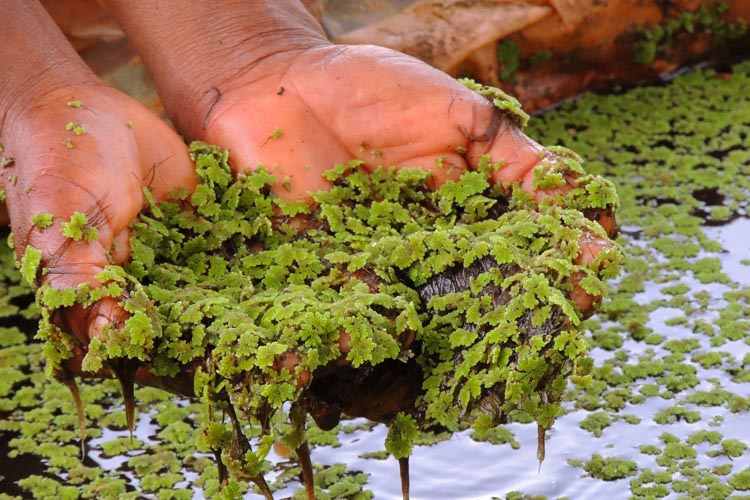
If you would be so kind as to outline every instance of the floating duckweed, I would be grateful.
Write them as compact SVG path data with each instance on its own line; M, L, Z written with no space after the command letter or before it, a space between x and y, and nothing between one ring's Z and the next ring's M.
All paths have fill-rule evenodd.
M597 412L589 414L579 425L583 429L593 433L597 437L601 437L603 429L611 425L615 421L607 412Z
M515 78L514 74L520 65L520 55L521 49L518 44L511 40L504 40L497 45L497 55L499 62L503 65L497 76L502 80L510 82L515 82Z
M710 457L723 455L732 458L736 458L742 456L747 451L748 447L745 443L737 439L726 439L721 442L721 450L714 450L708 453Z
M691 445L678 442L670 441L665 444L661 457L657 459L657 463L663 466L669 465L672 460L694 459L697 455L696 450Z
M401 413L399 413L391 424L389 428L388 436L385 443L386 450L397 459L405 458L411 455L413 444L418 432L418 427L417 423L411 416Z
M745 412L750 410L750 399L736 394L729 395L727 402L727 408L733 413L738 413Z
M661 454L661 450L658 446L654 445L641 445L639 448L640 452L647 455L657 455Z
M600 330L593 333L593 339L592 339L596 346L602 349L613 351L622 347L624 340L619 332Z
M732 475L728 481L729 485L733 487L736 491L750 491L750 468L746 468L740 472Z
M623 459L616 457L603 457L598 454L594 454L590 460L583 465L584 469L591 477L608 481L614 481L635 475L638 468L636 463L631 460Z
M689 410L683 406L672 406L656 413L654 417L655 422L662 425L682 421L689 423L700 421L701 415L699 411Z
M512 449L520 449L520 444L516 439L512 431L504 426L495 425L491 415L483 414L478 416L472 426L471 439L482 442L488 442L496 445L509 443Z
M79 108L83 106L83 104L81 100L71 100L66 103L67 106L70 107L75 108Z
M132 450L138 450L143 447L143 442L137 439L132 439L128 437L119 437L113 441L109 441L102 443L102 449L105 455L110 457L115 456L122 455L126 452Z
M701 365L705 369L712 367L719 367L722 365L724 357L728 357L728 353L724 352L699 352L701 353L696 353L691 357L692 361Z
M40 271L41 272L40 266L42 255L42 251L30 245L27 245L23 256L20 262L21 273L28 285L34 288L37 284L37 277Z
M667 496L670 491L664 484L671 482L672 474L666 471L659 471L655 472L647 469L641 471L637 478L631 480L631 492L635 495L640 495L646 498L661 498Z
M529 64L531 68L535 67L551 58L553 54L551 50L544 50L533 53L529 57Z
M586 96L532 121L530 135L544 142L555 142L571 148L586 158L588 171L607 176L618 188L621 203L622 243L626 246L625 274L613 287L612 299L603 303L599 313L600 323L591 326L598 356L604 356L592 373L591 389L572 396L575 406L593 412L605 411L615 420L618 403L638 404L638 398L671 400L669 406L650 411L645 405L640 413L661 425L684 429L685 424L704 429L726 430L725 416L743 418L748 407L747 395L737 387L723 384L724 380L742 384L750 380L750 362L734 353L745 351L732 342L747 342L747 287L740 269L731 270L723 241L716 241L715 227L738 223L741 229L748 213L750 159L742 140L750 133L750 114L745 96L750 77L750 64L743 63L718 76L712 69L684 75L667 86L634 89L618 96ZM691 492L692 498L724 498L732 494L726 479L713 477L710 469L692 465L690 475L701 475L701 482L672 480L673 491ZM680 468L693 459L662 457L663 463ZM709 377L718 377L723 383L712 388L700 383ZM742 240L726 226L726 242ZM699 451L700 456L722 452L713 445L709 452ZM724 437L711 434L710 443L716 445ZM631 494L649 496L631 486ZM651 454L658 449L645 445ZM601 432L607 438L608 427Z
M529 495L519 491L515 491L507 493L505 500L548 500L548 497L541 495ZM566 497L562 497L557 500L570 500Z

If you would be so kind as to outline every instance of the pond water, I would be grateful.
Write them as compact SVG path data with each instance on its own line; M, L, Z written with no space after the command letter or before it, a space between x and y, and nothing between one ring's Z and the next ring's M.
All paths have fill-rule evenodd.
M469 430L432 445L417 446L411 459L412 499L509 499L692 498L750 498L750 224L750 64L743 63L724 73L704 71L683 75L667 86L634 89L616 96L586 96L533 119L528 133L546 144L562 144L581 153L589 171L607 176L618 185L622 206L618 214L623 229L618 241L626 250L625 272L611 285L612 293L588 324L595 369L588 387L570 387L563 414L548 433L545 461L538 466L535 424L510 423L500 445L476 441ZM201 498L215 487L216 474L208 455L195 454L195 425L205 418L202 407L143 388L137 390L140 412L134 441L129 440L122 409L110 405L120 399L114 382L88 383L81 389L89 421L87 460L79 460L75 409L65 388L45 381L39 365L39 346L26 343L26 337L0 316L0 477L0 494L67 498ZM357 484L334 498L370 498L357 491L370 490L376 499L401 499L397 461L382 455L386 427L348 420L335 434L312 432L312 457L322 475L331 472L330 484ZM278 476L276 498L302 498L293 462L272 452L275 469L266 474L270 481ZM20 485L16 481L32 473L37 474ZM7 259L0 269L9 276ZM334 470L333 464L345 464L345 470ZM244 498L263 498L251 492Z

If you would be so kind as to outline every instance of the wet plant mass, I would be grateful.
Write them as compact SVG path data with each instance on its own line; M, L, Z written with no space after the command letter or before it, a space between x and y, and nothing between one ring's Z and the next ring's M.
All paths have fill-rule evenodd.
M134 383L138 370L148 370L152 376L174 378L226 418L209 418L199 431L198 449L215 454L225 494L239 488L239 480L252 480L268 499L273 495L263 476L272 444L282 442L298 453L312 498L312 470L304 437L308 412L323 430L336 426L342 413L387 423L391 427L384 447L401 462L405 494L408 498L408 458L419 431L456 431L475 421L484 429L510 420L513 411L527 415L539 425L539 461L544 458L544 432L553 424L569 376L585 377L591 365L579 326L583 315L570 296L576 285L597 298L605 293L604 281L618 273L621 255L615 247L604 247L589 264L578 263L584 238L608 238L603 228L583 215L588 209L611 214L618 204L613 185L601 177L586 175L576 154L562 148L551 148L535 171L535 186L549 194L539 202L515 185L493 186L488 179L505 164L484 157L477 168L433 191L428 186L430 171L379 167L368 173L357 160L335 167L326 174L334 187L312 195L314 203L282 201L270 193L276 179L264 168L233 178L226 151L197 142L190 147L200 182L194 192L179 191L158 206L147 192L150 208L132 225L131 261L124 266L109 265L95 277L101 285L58 290L43 282L35 292L42 314L38 336L44 343L49 372L72 389L84 434L85 410L67 364L82 353L81 370L90 373L111 372L122 385L127 426L134 428ZM87 307L100 299L116 300L128 316L115 319L85 346L53 319L72 305ZM502 91L465 82L492 102L504 118L523 126L528 117ZM62 235L75 241L95 241L99 232L78 211L62 224ZM19 263L21 274L32 287L46 274L40 251L28 245ZM38 231L54 230L46 213L33 217ZM255 431L261 435L253 450L246 435Z
M142 219L144 243L127 273L107 270L112 297L129 290L132 318L140 311L152 321L131 320L144 341L124 349L114 336L88 352L93 367L128 353L165 374L201 357L211 345L213 354L195 381L212 405L190 403L150 388L136 388L141 425L154 425L154 436L132 441L125 435L103 444L102 434L127 427L125 410L109 407L120 392L116 382L86 383L81 389L91 455L120 457L120 467L103 469L79 455L76 411L71 397L39 373L39 347L6 320L3 340L2 433L13 432L12 454L36 453L46 458L46 472L20 481L35 496L191 498L194 485L210 496L218 493L218 472L210 455L220 445L235 476L221 495L240 495L255 472L268 472L271 465L261 460L274 435L295 449L300 440L299 416L265 412L281 401L291 400L328 425L346 398L316 391L328 363L344 363L355 382L358 371L390 363L417 363L425 388L407 409L381 418L396 421L387 449L399 457L413 445L445 438L414 437L413 428L457 430L459 422L473 420L473 438L494 443L499 463L517 451L538 443L514 438L525 422L558 416L558 423L579 424L586 441L567 464L544 463L539 481L560 470L566 487L543 494L581 499L592 485L604 482L604 490L634 497L726 498L749 490L747 437L728 424L747 417L748 309L747 248L725 252L715 231L746 221L750 156L746 146L750 121L750 64L741 64L728 73L701 71L678 78L668 86L636 89L617 96L587 96L530 121L530 135L577 150L586 160L587 170L615 180L620 195L625 274L614 283L611 297L586 324L595 362L588 385L566 387L563 370L549 376L552 399L544 401L534 381L513 378L522 362L541 381L547 374L538 367L585 365L584 338L563 302L549 298L564 288L575 256L570 245L582 228L599 231L576 212L550 203L540 207L506 187L490 188L486 180L491 164L434 193L424 188L424 173L383 169L366 176L351 163L330 172L336 188L317 197L318 205L272 204L264 191L271 179L262 171L233 184L222 181L223 152L200 144L192 149L208 179L197 212L182 212L178 203L159 207ZM318 498L371 498L363 471L378 454L354 464L317 467ZM440 272L482 265L487 256L524 266L488 266L472 286L442 295L429 292ZM234 199L255 211L244 223L235 221L252 245L231 244L234 234L200 230L205 221L221 221L221 202ZM15 319L24 306L18 274L3 262L6 296L2 314ZM510 311L517 330L544 328L553 334L498 340L492 335L507 317L481 320L494 311ZM233 463L233 425L221 415L234 407L254 451L243 450L244 463ZM467 491L467 498L531 498L541 490L509 491L510 475L486 491ZM361 430L342 424L337 432L306 431L311 446L331 444ZM292 331L278 338L268 332L303 318L316 326L304 339ZM252 311L226 319L217 288ZM295 464L281 462L270 486L275 489L300 473ZM229 262L235 257L240 272L253 276L251 293L242 294ZM343 290L359 301L342 323L336 323ZM503 296L486 286L518 286L502 300L519 299L516 313L510 301L495 309L491 301ZM638 437L613 442L616 430L642 428ZM361 345L375 334L385 348L372 352ZM532 252L526 229L533 224L541 247ZM179 231L189 231L193 243L161 244L177 240ZM534 319L534 312L547 303L560 308ZM183 290L178 300L158 300L172 288ZM231 324L255 326L244 340ZM555 174L539 174L537 182L555 184ZM313 358L304 356L310 341L320 345ZM158 308L142 307L141 296L154 298ZM307 292L320 277L325 294ZM222 286L199 287L203 274ZM241 342L254 352L264 346L264 356L249 356ZM490 352L497 357L491 367L480 360ZM559 251L557 260L543 257L545 250ZM553 404L569 388L562 408ZM553 434L547 449L555 449L559 436ZM535 284L541 275L551 286ZM261 389L248 394L249 383ZM194 454L196 445L209 455ZM341 329L352 341L342 342Z

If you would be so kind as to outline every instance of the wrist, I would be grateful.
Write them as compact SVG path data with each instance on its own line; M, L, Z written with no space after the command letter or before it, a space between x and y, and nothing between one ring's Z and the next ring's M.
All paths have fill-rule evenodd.
M226 0L218 7L212 2L194 2L187 8L182 0L164 0L160 6L159 19L169 19L169 23L159 22L146 1L118 0L105 0L107 7L131 39L152 76L168 114L179 130L190 139L201 139L206 118L217 101L237 83L259 80L268 73L267 69L277 67L291 56L317 46L330 44L320 26L298 0L262 0L248 1Z

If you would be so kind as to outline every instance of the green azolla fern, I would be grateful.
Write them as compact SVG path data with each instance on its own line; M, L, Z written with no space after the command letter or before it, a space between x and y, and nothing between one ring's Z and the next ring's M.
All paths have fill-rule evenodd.
M53 310L78 303L85 307L102 298L116 299L129 314L120 328L108 328L90 343L83 367L94 372L116 358L137 359L155 374L177 376L186 365L201 362L195 378L195 392L219 408L233 406L240 417L261 425L302 395L301 377L342 359L355 369L392 360L418 363L424 375L422 393L411 411L396 416L386 446L396 457L408 456L418 429L437 424L454 431L488 410L494 418L521 409L547 429L557 414L565 380L576 367L586 366L586 345L579 330L580 314L568 297L573 273L579 274L587 291L604 294L603 280L616 272L621 254L615 249L602 251L598 273L575 263L579 250L577 243L583 231L606 237L600 227L579 213L584 207L612 207L617 203L612 186L596 176L585 176L578 157L559 148L537 168L537 188L558 189L571 173L580 177L570 193L539 203L515 186L494 186L490 177L504 164L484 157L477 168L433 191L427 185L431 173L418 169L379 168L366 173L358 160L337 166L325 173L333 188L313 195L314 204L283 202L270 194L276 178L263 168L233 179L226 150L196 142L189 147L200 180L194 193L174 192L171 200L157 204L149 192L144 193L149 208L132 226L132 261L124 266L108 266L97 278L103 285L59 291L42 285L37 297L45 312L41 337L48 341L50 358L57 363L70 356L75 342L48 321ZM261 446L242 457L224 455L229 469L246 478L262 472L270 444L282 430L268 426ZM427 298L420 295L436 276L476 268L466 287ZM522 125L527 118L513 100L496 90L465 82ZM91 241L85 215L76 213L62 228L72 239ZM216 432L217 422L208 422L202 438L203 449L227 449L226 431ZM35 278L39 262L30 251L23 273ZM348 352L340 352L339 337L343 331L349 335ZM413 334L415 350L405 349L398 340ZM296 361L284 369L284 359L291 356Z
M297 400L303 390L294 382L304 369L309 373L342 357L355 368L405 357L398 337L413 331L421 350L416 359L425 373L424 392L412 414L398 417L419 426L437 423L456 430L486 394L499 390L507 411L518 406L550 426L561 394L560 384L587 350L578 330L579 313L566 297L571 272L584 273L590 289L604 290L597 274L573 263L578 253L577 241L582 229L603 236L602 230L575 211L551 203L539 205L520 194L514 210L486 219L503 194L490 184L490 176L501 164L488 164L432 192L426 185L430 174L418 169L380 168L371 173L364 172L357 161L339 165L325 173L334 186L328 191L314 194L315 205L280 205L269 193L275 178L262 169L232 181L225 151L196 142L190 149L198 167L200 186L188 200L200 207L187 215L168 202L134 225L134 263L128 268L141 277L145 291L158 300L164 329L152 352L154 360L168 366L181 351L180 364L210 352L210 377L198 389L214 398L226 398L245 415L263 420L263 412ZM434 276L490 258L504 267L475 275L470 289L435 298L428 304L420 304L419 289ZM550 334L530 337L528 330L547 324L553 315L568 326L559 342ZM489 286L502 290L512 298L498 309L483 291ZM300 236L289 213L320 221ZM277 366L286 353L294 353L300 362L293 373ZM561 173L582 172L574 156L555 151L566 160ZM362 269L375 274L380 282L374 290L355 275ZM338 337L343 330L350 335L349 353L339 352ZM618 252L607 252L606 269L618 267ZM410 447L405 441L397 446L401 455ZM551 171L558 165L549 161L542 166ZM578 201L587 194L575 192Z
M717 2L711 6L703 2L695 11L683 10L659 24L650 28L640 26L634 30L636 40L633 45L633 59L635 63L647 65L653 63L657 58L665 57L672 46L685 36L697 33L705 33L709 35L715 40L740 38L748 33L748 26L744 19L740 18L733 21L728 21L723 17L729 8L726 2Z

